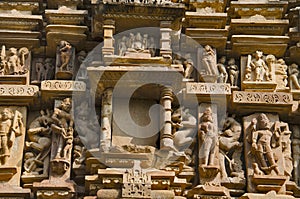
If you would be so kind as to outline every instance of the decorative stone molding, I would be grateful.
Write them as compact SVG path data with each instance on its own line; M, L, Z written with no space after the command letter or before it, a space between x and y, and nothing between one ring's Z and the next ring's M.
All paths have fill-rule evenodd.
M230 84L226 84L208 83L187 83L186 86L187 90L186 91L187 94L221 94L230 95L231 93L231 91Z
M86 87L86 85L84 82L78 81L73 81L55 80L45 80L47 81L42 81L41 86L41 90L44 91L85 91Z
M38 90L39 92L39 88L38 86L26 85L28 86L22 85L0 85L0 96L33 96L37 95Z
M273 105L271 104L282 105L292 105L293 101L293 99L292 94L288 93L279 92L273 93L275 92L249 92L237 91L233 91L233 103L246 104L266 104Z

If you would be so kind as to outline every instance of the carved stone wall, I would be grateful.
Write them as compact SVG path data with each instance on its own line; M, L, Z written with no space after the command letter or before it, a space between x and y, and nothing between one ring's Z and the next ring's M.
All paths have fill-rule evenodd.
M52 0L1 0L0 8L0 199L12 198L19 199L77 199L159 198L176 199L279 198L283 199L300 198L300 110L299 106L300 94L300 0L250 0L227 1L223 0L196 1L164 0L70 0L66 1Z

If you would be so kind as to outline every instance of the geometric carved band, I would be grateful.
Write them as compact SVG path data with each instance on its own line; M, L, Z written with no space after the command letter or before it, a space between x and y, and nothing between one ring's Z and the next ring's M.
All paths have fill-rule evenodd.
M251 92L237 91L233 91L233 101L234 103L251 104L275 104L280 105L278 104L287 105L292 105L293 99L292 94L288 93L279 92L273 93L275 92Z

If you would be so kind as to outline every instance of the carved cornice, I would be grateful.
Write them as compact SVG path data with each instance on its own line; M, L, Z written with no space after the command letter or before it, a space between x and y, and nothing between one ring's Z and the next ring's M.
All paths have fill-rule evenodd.
M54 10L46 10L45 13L48 23L53 24L60 24L77 25L84 24L85 17L87 16L88 12L84 10L70 10L63 12L64 11Z
M19 2L3 1L4 2L0 2L0 9L3 10L13 10L13 9L21 11L28 11L36 13L39 11L39 2L33 2L35 1L29 2Z
M36 15L24 15L0 14L0 27L1 29L18 30L29 30L27 31L36 30L40 30L40 29L42 25L42 16Z
M281 19L284 15L286 12L288 4L288 2L284 1L276 1L270 2L270 1L266 3L264 2L258 2L252 1L254 2L244 1L231 1L231 4L228 12L231 17L234 18L246 17L250 17L257 14L265 16L267 18L272 18Z
M184 9L183 5L180 4L172 6L172 5L167 6L159 5L141 5L123 4L113 3L115 4L110 3L112 4L99 4L95 9L95 14L98 15L102 15L107 17L128 18L152 19L159 20L173 20L184 16Z

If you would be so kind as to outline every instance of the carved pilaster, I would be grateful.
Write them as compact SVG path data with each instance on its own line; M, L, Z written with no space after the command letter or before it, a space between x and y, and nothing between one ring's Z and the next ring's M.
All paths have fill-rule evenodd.
M171 30L172 32L171 26L171 22L169 21L162 21L160 24L161 39L160 40L160 55L163 56L172 56L171 41Z
M113 55L114 53L114 40L113 36L115 28L115 21L110 19L108 19L104 21L103 29L104 31L104 42L103 40L104 46L102 48L102 52L103 56L108 55Z

